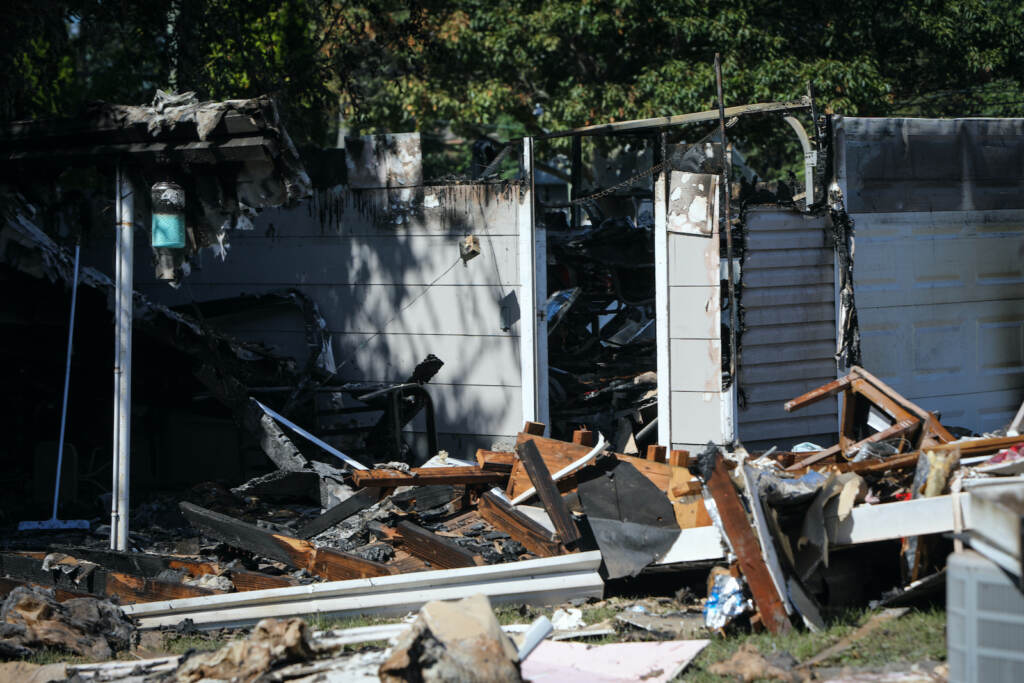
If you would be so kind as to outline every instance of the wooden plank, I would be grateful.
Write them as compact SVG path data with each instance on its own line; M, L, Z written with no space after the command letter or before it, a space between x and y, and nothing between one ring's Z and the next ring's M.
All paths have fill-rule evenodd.
M672 502L676 521L681 529L686 529L711 525L712 521L706 509L701 491L702 486L699 480L686 468L678 467L673 469L669 493L669 498Z
M183 501L179 506L187 520L204 534L234 547L314 573L331 580L389 575L395 572L389 566L329 548L317 548L305 540L271 532L258 527Z
M466 550L450 539L438 535L407 520L402 520L393 528L404 548L411 553L429 562L432 566L447 569L476 566L478 562L474 554Z
M188 558L148 553L124 552L105 549L79 547L75 546L69 547L51 546L50 552L62 553L78 559L98 564L106 570L148 578L154 578L168 570L183 570L194 578L206 574L219 575L223 573L223 568L214 563L199 561Z
M249 570L230 570L230 578L236 590L240 592L301 585L300 581L289 576L277 576Z
M550 471L555 472L588 454L593 448L558 440L533 436L521 432L517 438L517 445L529 440L535 444ZM615 458L632 465L656 486L663 491L667 492L671 475L671 467L666 463L660 463L624 454L614 453ZM506 492L511 499L531 486L528 476L521 466L514 465ZM570 477L559 483L559 490L565 492L575 488L575 477Z
M511 473L515 463L515 455L513 452L501 451L491 451L483 449L477 449L476 458L479 466L483 469L496 472Z
M715 455L715 463L710 478L705 484L716 504L724 530L738 559L739 566L748 583L755 602L768 630L774 634L788 633L792 628L785 607L776 589L762 556L761 550L742 503L730 478L722 457Z
M116 596L124 603L144 603L158 601L179 599L222 594L227 592L218 590L204 588L115 572L106 572L103 594L110 597Z
M70 599L95 596L88 593L71 591L59 588L55 588L48 586L23 580L6 577L0 577L0 601L4 598L17 587L26 587L47 590L53 590L55 599L59 602L63 602Z
M379 489L365 489L357 492L352 496L341 502L314 519L304 525L296 532L296 536L301 539L308 539L343 521L354 514L369 507L378 501L380 493Z
M783 408L787 412L792 412L813 404L832 396L834 396L848 389L852 380L849 375L835 380L795 398L785 403Z
M531 552L540 557L548 557L567 553L567 551L552 533L535 521L510 505L489 490L482 494L478 502L478 512L481 517L497 530L504 532Z
M535 444L532 440L516 445L516 453L523 465L540 500L553 523L562 543L568 547L575 545L580 539L580 534L567 507L551 477L551 473Z
M471 466L413 468L408 472L382 469L378 470L359 470L351 472L355 486L376 487L419 486L448 484L453 485L496 485L504 482L507 476L502 473Z

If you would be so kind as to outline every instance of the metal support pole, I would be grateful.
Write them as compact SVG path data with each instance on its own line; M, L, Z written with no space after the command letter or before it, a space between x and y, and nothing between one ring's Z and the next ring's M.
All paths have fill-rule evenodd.
M730 377L734 395L735 395L738 383L737 369L738 365L737 333L738 321L734 276L732 231L730 206L731 200L731 156L728 150L720 54L716 52L714 63L716 79L720 129L722 141L724 203L724 227L726 235L726 248L729 304L730 312L729 340L730 356Z
M113 468L110 548L115 550L127 551L130 469L131 387L131 348L133 305L133 231L134 199L131 184L119 162L116 174L115 320L115 349L114 370L115 390L114 401Z

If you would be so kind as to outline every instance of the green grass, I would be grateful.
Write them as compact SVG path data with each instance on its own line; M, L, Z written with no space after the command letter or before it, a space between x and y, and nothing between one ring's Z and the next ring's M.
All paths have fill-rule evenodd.
M946 656L945 627L946 615L944 610L934 609L927 611L913 611L880 627L832 659L822 662L819 666L875 667L895 663L915 663L925 660L944 661ZM839 616L823 632L794 631L787 635L777 637L767 633L749 634L738 634L726 637L714 637L711 642L677 680L695 683L726 682L734 679L711 674L709 670L712 664L730 658L743 643L753 643L765 657L775 652L788 652L801 663L847 636L868 619L872 613L866 610L851 610Z

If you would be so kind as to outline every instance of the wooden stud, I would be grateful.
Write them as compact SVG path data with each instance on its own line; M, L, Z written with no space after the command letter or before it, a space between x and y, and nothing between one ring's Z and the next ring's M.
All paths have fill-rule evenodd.
M513 452L499 451L491 451L483 449L478 449L476 453L476 459L480 468L490 471L498 472L511 473L515 462L515 455Z
M566 550L550 531L488 490L482 494L478 502L478 512L481 517L497 530L504 532L531 552L540 557L546 557L565 554Z
M543 436L547 426L543 423L526 421L523 432L535 436Z
M573 432L572 443L579 445L586 446L591 448L595 445L594 432L585 428L576 430Z
M669 458L668 465L675 467L689 467L689 462L690 454L688 450L671 450L669 454Z
M899 435L903 435L920 425L920 421L913 419L908 419L897 423L850 446L848 450L859 448L867 444L885 440ZM787 467L785 471L792 471L808 467L840 453L840 448L838 444L823 451L813 453L801 460Z
M580 534L571 515L554 482L551 478L551 474L532 439L516 446L516 452L526 471L541 502L552 521L562 543L568 547L574 546L580 539Z
M748 583L756 605L768 630L775 635L789 632L793 628L781 598L778 594L763 558L759 544L744 507L730 478L723 459L716 455L711 476L705 485L715 502L724 530L737 557L739 566Z
M658 445L652 444L647 447L646 460L662 463L667 463L667 447Z

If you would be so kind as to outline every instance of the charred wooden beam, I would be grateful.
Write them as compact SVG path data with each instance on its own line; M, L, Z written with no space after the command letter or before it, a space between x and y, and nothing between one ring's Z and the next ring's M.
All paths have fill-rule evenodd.
M413 468L406 472L385 469L375 470L358 470L351 473L356 486L375 487L420 486L447 484L452 485L469 485L473 484L492 485L504 482L507 476L501 473L485 470L479 467L467 466L450 467Z
M434 566L447 569L476 566L478 562L476 556L450 539L440 536L407 520L403 520L394 527L394 531L404 548L414 555L429 562Z
M183 501L179 506L188 521L196 528L210 537L237 548L302 569L307 570L330 580L338 580L388 575L395 571L389 566L336 550L325 548L317 548L305 540L271 532L219 513L214 512Z
M478 503L478 512L481 517L497 530L504 532L531 552L540 557L548 557L568 553L566 549L550 531L488 490L480 496Z
M702 454L701 466L705 477L705 485L715 502L724 530L737 557L739 566L749 585L756 605L764 621L765 627L774 634L786 633L793 629L784 604L776 589L762 555L761 549L738 493L730 478L724 462L717 452Z
M548 468L534 442L530 440L516 446L516 452L534 487L540 500L549 516L562 543L568 547L575 545L580 539L580 533L565 502L562 498Z
M378 501L380 493L379 489L367 489L358 492L325 512L303 526L296 532L296 536L301 539L309 539L338 524L353 515L369 507Z

